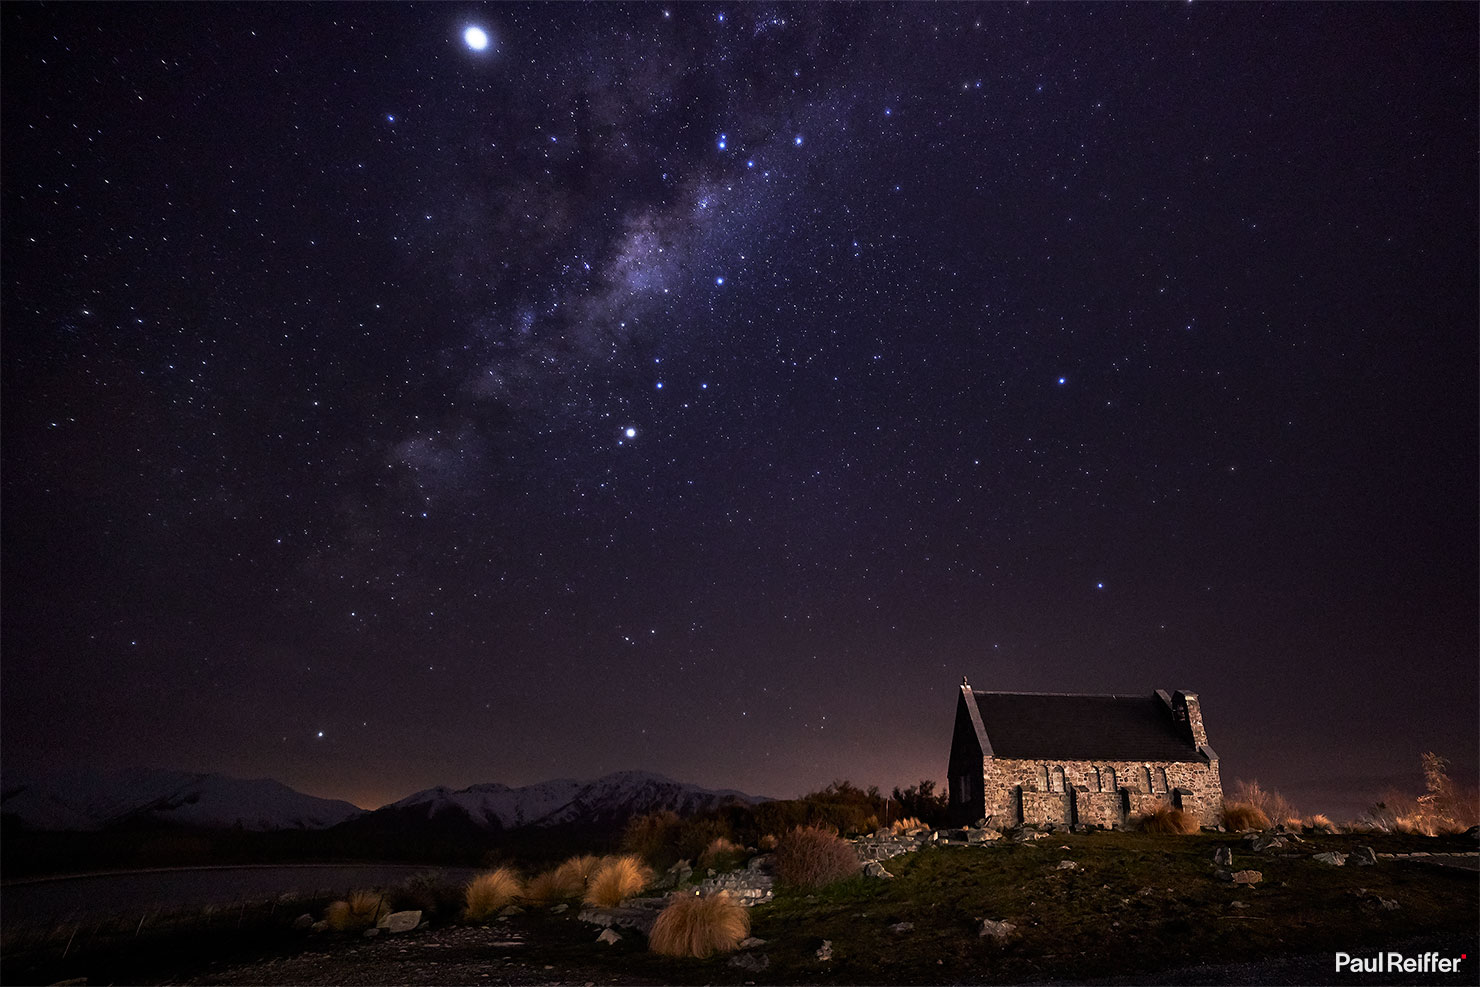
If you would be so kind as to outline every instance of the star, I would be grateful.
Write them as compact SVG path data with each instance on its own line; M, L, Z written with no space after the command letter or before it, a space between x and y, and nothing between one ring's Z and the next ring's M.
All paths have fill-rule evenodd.
M624 431L625 436L630 439L636 437L638 431L633 427L627 427Z
M475 25L466 28L463 34L464 41L471 50L478 51L483 51L488 48L490 41L489 36L484 29Z

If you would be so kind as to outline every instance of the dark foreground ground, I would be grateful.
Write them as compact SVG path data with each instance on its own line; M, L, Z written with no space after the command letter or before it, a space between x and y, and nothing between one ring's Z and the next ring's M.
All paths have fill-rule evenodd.
M650 955L642 936L624 930L615 946L596 942L599 929L576 919L577 907L558 914L540 908L484 926L459 925L450 912L409 933L375 938L294 931L290 922L305 910L321 915L323 902L275 903L266 916L246 908L153 930L96 930L61 956L65 928L35 941L7 940L0 962L4 983L48 983L85 976L87 983L292 984L1022 983L1185 984L1475 984L1480 931L1480 881L1470 856L1447 868L1424 858L1381 861L1373 867L1333 867L1311 859L1315 852L1369 844L1378 852L1474 853L1475 843L1458 838L1308 836L1304 842L1259 853L1235 835L1163 836L1099 833L975 847L929 848L888 862L894 880L855 878L812 893L787 891L752 911L753 935L766 942L742 953L750 969L732 965L735 956L678 961ZM1454 974L1336 973L1336 951L1367 957L1379 952L1466 958ZM1241 886L1217 879L1212 859L1220 846L1232 849L1235 869L1259 870L1260 883ZM1003 941L979 935L983 919L1008 921L1017 928ZM824 940L831 944L831 959L817 957Z

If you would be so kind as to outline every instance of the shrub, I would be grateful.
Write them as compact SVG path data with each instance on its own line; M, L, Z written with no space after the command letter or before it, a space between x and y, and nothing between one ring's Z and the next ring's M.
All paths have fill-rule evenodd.
M717 952L732 952L750 933L750 918L748 912L725 891L703 897L677 892L657 918L649 936L650 951L669 956L705 958Z
M493 871L477 875L465 888L466 916L469 921L485 921L512 904L523 895L522 882L518 874L510 868L500 868Z
M709 817L686 819L679 827L674 844L675 859L698 860L709 846L717 840L732 840L733 832L727 820Z
M1259 809L1267 820L1286 820L1300 816L1291 803L1277 792L1264 790L1257 780L1247 781L1240 780L1233 787L1230 800L1234 802L1247 803Z
M351 894L348 900L333 901L328 907L326 918L331 929L340 932L348 932L361 930L374 926L386 909L384 900L380 894L367 891L358 891Z
M620 845L624 851L637 855L657 866L667 866L678 859L675 846L682 821L676 813L669 809L633 817L625 827Z
M832 832L815 827L797 827L780 839L776 852L777 877L781 883L802 888L819 887L857 874L861 868L856 854L851 845Z
M1246 802L1224 801L1222 816L1225 828L1233 832L1243 832L1268 829L1271 824L1269 819L1256 805Z
M767 852L774 851L780 842L774 834L766 834L760 838L758 846L761 850Z
M569 876L557 868L539 873L526 884L524 896L525 900L536 905L546 905L561 901L579 898L585 891L582 883L572 883Z
M744 849L726 837L716 837L706 848L699 858L699 866L703 868L711 868L721 872L735 869L743 859Z
M586 903L600 907L616 907L624 900L641 892L652 879L652 873L636 856L607 857L590 878L583 899Z
M1195 818L1166 802L1161 802L1149 811L1132 819L1133 828L1141 832L1164 834L1191 835L1198 832L1199 827Z
M929 828L917 818L913 817L907 817L895 821L892 825L892 831L897 835L913 832Z

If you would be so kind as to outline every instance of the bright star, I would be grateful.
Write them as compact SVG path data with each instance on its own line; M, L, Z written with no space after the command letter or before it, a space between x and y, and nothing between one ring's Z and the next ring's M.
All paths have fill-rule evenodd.
M634 427L629 427L625 429L624 434L628 439L635 438L637 431Z
M722 276L716 276L715 282L717 286L722 286L725 282L725 278Z
M1095 585L1097 585L1097 589L1103 590L1104 588L1104 584L1103 582L1099 582Z
M321 731L317 731L317 737L319 738L323 738L325 732Z
M1064 385L1066 382L1066 378L1060 376L1056 382L1060 385Z
M475 51L484 51L488 46L490 41L489 36L485 30L477 26L469 26L464 32L463 37L468 47Z
M396 120L396 117L392 114L387 114L387 121L393 124Z
M665 386L662 381L658 381L655 385L656 389L661 389Z
M794 137L794 145L799 146L803 144L803 136L799 134Z

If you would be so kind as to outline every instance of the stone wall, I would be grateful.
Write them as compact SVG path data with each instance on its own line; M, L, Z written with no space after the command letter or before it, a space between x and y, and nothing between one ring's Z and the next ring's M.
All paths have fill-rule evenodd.
M1180 804L1204 825L1215 825L1223 796L1217 762L1048 761L1019 759L989 758L985 760L985 806L992 825L1000 828L1019 824L1070 823L1116 825L1124 821L1121 811L1121 792L1133 814L1162 801Z

